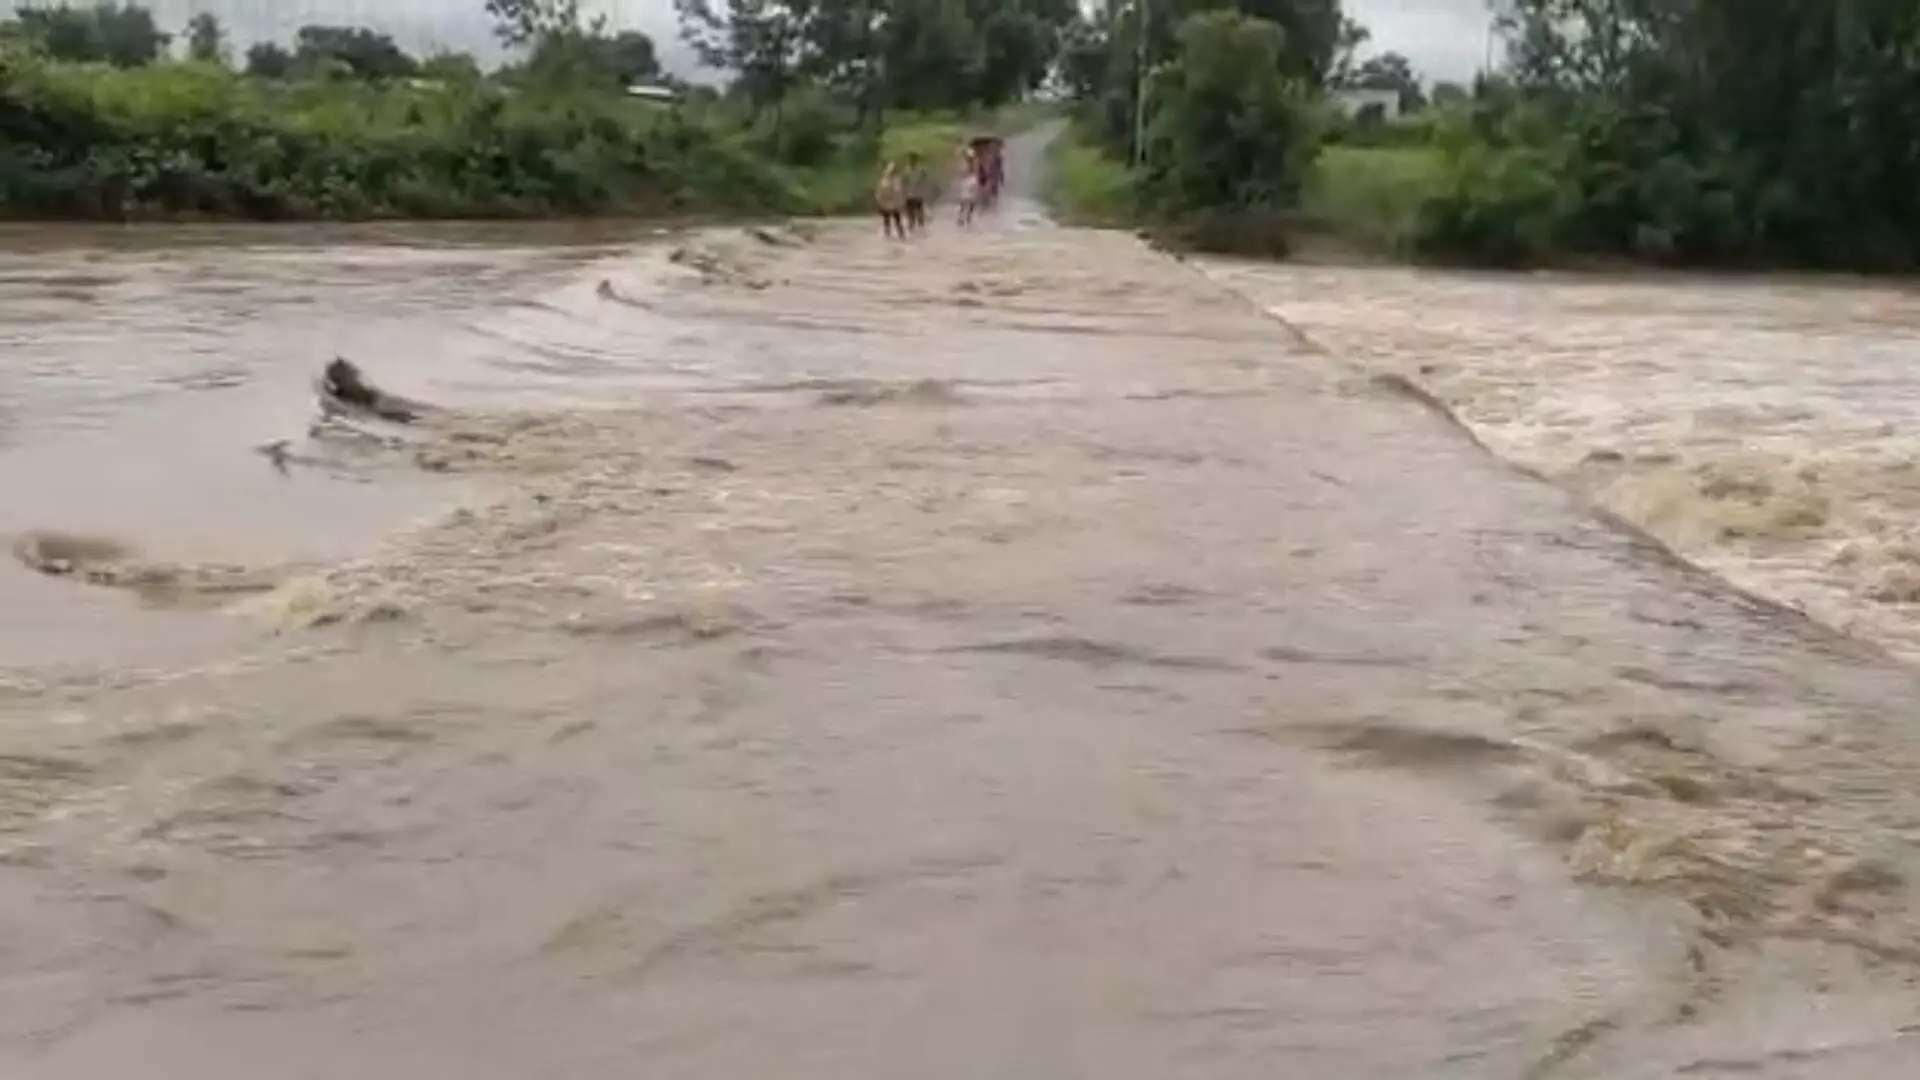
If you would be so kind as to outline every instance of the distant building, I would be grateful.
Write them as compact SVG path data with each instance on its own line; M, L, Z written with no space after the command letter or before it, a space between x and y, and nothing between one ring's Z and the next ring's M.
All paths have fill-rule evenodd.
M677 103L682 99L682 93L673 87L650 84L633 84L626 88L626 96L644 101L666 104Z
M1343 114L1350 118L1357 118L1365 114L1377 112L1380 120L1395 120L1400 114L1400 95L1397 89L1342 88L1331 91L1330 99Z

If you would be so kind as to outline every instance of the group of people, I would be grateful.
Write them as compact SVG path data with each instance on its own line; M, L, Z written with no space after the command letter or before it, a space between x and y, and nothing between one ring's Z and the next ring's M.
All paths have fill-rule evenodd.
M875 192L876 205L882 221L883 234L889 238L905 239L911 234L924 231L928 225L927 208L938 192L930 171L919 153L909 153L903 166L890 160L884 164ZM957 196L957 226L970 227L980 209L992 206L1004 181L1004 167L997 152L983 154L970 144L961 144L954 183Z

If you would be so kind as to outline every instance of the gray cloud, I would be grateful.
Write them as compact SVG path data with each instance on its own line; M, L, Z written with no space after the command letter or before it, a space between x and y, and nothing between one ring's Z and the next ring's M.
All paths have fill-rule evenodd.
M177 28L200 10L218 15L242 45L261 39L286 39L301 25L316 23L366 25L380 28L414 51L445 48L497 55L482 0L150 0L165 26ZM1486 0L1345 0L1349 11L1373 31L1372 51L1395 50L1407 55L1424 74L1437 78L1465 79L1480 67L1485 56ZM617 26L641 29L653 35L669 68L688 75L698 65L679 39L671 0L585 0L585 7L607 14Z
M1417 69L1430 78L1460 80L1468 79L1486 64L1489 13L1485 0L1345 0L1348 13L1368 26L1373 34L1369 52L1396 51L1408 57Z

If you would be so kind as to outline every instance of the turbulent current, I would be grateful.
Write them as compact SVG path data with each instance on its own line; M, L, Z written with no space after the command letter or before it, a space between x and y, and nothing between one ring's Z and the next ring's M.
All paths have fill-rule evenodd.
M0 521L14 550L0 589L0 1074L10 1078L795 1077L1901 1078L1920 1060L1920 923L1913 918L1920 777L1915 675L1873 642L1905 648L1902 535L1898 297L1822 287L1586 283L1184 264L1118 235L1050 228L1017 199L981 228L891 244L865 222L647 236L492 231L16 233L0 261ZM436 410L412 425L318 414L311 380L335 354Z
M1326 268L1280 269L1222 266L1215 277L1264 303L1335 355L1374 370L1410 377L1434 391L1498 452L1580 491L1724 576L1914 659L1920 658L1920 381L1911 369L1920 341L1920 302L1906 286L1649 277L1615 279L1544 275L1523 279Z

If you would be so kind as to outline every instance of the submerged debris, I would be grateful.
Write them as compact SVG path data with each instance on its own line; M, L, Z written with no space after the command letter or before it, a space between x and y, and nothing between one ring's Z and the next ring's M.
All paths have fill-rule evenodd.
M368 382L357 365L337 356L324 370L319 385L323 405L370 414L382 419L398 423L412 423L430 411L427 405L382 390Z

